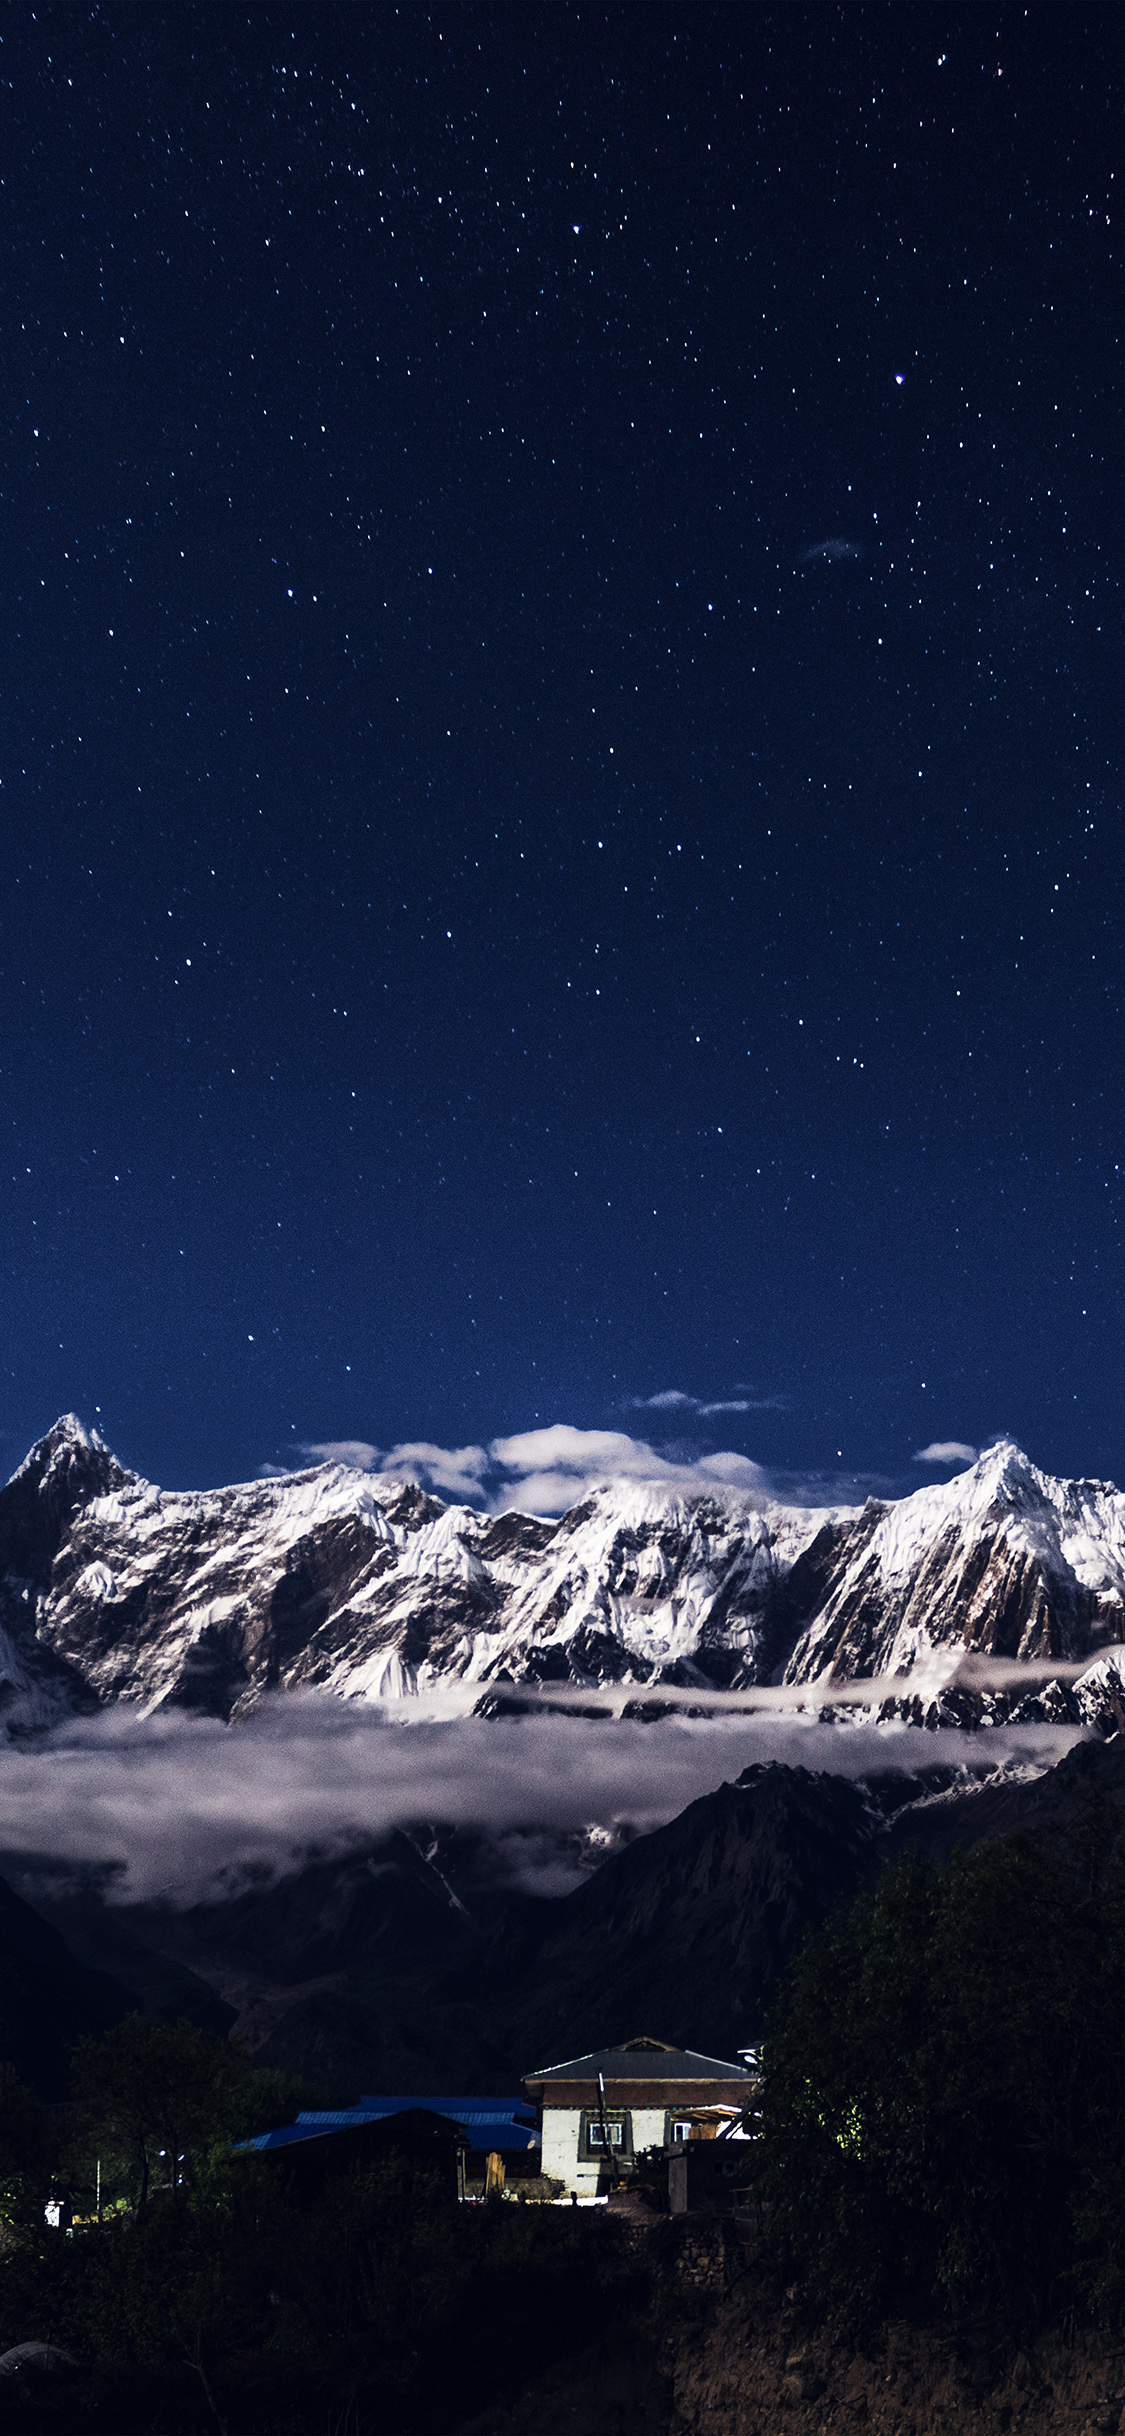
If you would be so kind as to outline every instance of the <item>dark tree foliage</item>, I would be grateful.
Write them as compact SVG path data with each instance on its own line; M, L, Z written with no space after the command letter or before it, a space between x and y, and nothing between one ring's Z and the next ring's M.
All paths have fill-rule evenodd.
M514 2206L458 2207L445 2176L408 2155L394 2154L328 2177L315 2195L303 2192L279 2158L231 2157L175 2201L167 2193L70 2237L44 2232L15 2250L0 2276L0 2346L30 2338L60 2342L84 2364L97 2364L105 2391L127 2369L148 2371L153 2398L193 2388L202 2425L205 2394L216 2417L241 2393L236 2423L242 2427L254 2392L269 2427L374 2426L393 2436L437 2436L575 2345L597 2340L637 2298L605 2271L613 2262L605 2228L562 2211Z
M46 2107L26 2088L10 2065L0 2062L0 2225L13 2229L38 2220L55 2171L58 2145L57 2132Z
M299 2085L279 2074L256 2072L244 2052L185 2022L166 2026L132 2014L101 2039L86 2039L75 2048L71 2070L73 2155L79 2181L89 2185L94 2155L102 2162L102 2191L118 2193L136 2207L145 2208L154 2189L182 2191L198 2182L213 2159L224 2156L232 2141L290 2119L303 2100Z
M594 2341L632 2304L605 2229L557 2210L458 2207L448 2163L403 2122L389 2132L386 2154L350 2165L326 2143L315 2175L302 2170L300 2154L258 2155L236 2145L256 2129L291 2118L300 2088L254 2069L243 2054L184 2023L172 2028L134 2018L76 2050L68 2128L74 2232L46 2224L41 2200L56 2174L49 2116L12 2077L0 2080L0 2173L18 2194L0 2274L0 2350L27 2340L62 2344L117 2401L122 2428L222 2422L229 2398L240 2396L238 2424L291 2428L376 2423L386 2436L433 2436L572 2346L575 2325ZM102 2161L102 2210L91 2207L91 2159Z
M990 2314L1015 2328L1064 2303L1116 2324L1125 2316L1125 1904L1119 1879L1103 1869L1096 1821L1080 1853L1061 1857L1033 1836L981 1849L936 1873L917 1863L887 1872L848 1915L833 1922L807 1946L776 2008L767 2044L760 2171L774 2241L784 2266L854 2312L938 2309L956 2316Z

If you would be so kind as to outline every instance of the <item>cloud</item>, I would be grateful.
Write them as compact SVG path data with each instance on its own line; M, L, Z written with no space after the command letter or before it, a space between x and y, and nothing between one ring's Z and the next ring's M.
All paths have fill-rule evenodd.
M787 1409L787 1399L776 1395L763 1397L740 1383L733 1397L725 1399L704 1400L677 1389L667 1389L645 1397L633 1397L630 1401L634 1409L684 1413L703 1418L714 1415L755 1411L778 1411Z
M436 1714L418 1702L368 1703L289 1693L270 1697L236 1727L166 1711L142 1718L127 1704L0 1755L0 1851L33 1860L117 1866L119 1897L191 1899L262 1864L283 1873L315 1849L332 1851L420 1821L480 1827L500 1839L525 1831L650 1830L751 1764L777 1760L851 1777L949 1762L979 1771L1000 1765L1033 1772L1052 1764L1079 1736L1074 1728L995 1729L975 1736L944 1728L938 1736L901 1724L832 1725L789 1713L674 1715L646 1724L625 1717L540 1714L494 1719Z
M760 1495L766 1482L760 1467L744 1455L733 1452L678 1458L657 1452L650 1444L618 1431L582 1430L564 1423L493 1441L490 1452L499 1474L492 1497L500 1509L526 1503L535 1512L563 1512L588 1488L604 1480L627 1480L698 1492L718 1484Z
M630 1400L636 1409L685 1412L700 1417L731 1413L743 1413L755 1408L749 1401L737 1400L703 1401L682 1391L669 1389L644 1398L637 1397Z
M803 566L818 561L834 562L859 559L863 554L861 547L840 536L830 536L806 549L797 562Z
M380 1450L370 1443L352 1440L311 1443L303 1442L299 1451L319 1462L338 1463L347 1467L365 1471L375 1470L380 1464Z
M427 1441L402 1442L388 1450L356 1440L302 1442L299 1452L314 1462L338 1463L387 1479L408 1479L445 1498L501 1512L517 1506L542 1514L562 1513L598 1482L627 1480L698 1492L720 1486L758 1497L766 1492L765 1474L748 1456L731 1450L695 1455L689 1450L658 1451L647 1442L615 1430L586 1430L560 1423L493 1440L487 1448L475 1444L451 1450ZM258 1468L260 1477L276 1477L290 1467L269 1463ZM741 1410L741 1405L694 1406L698 1412Z
M903 1481L875 1473L767 1471L748 1455L731 1449L699 1453L689 1443L656 1445L624 1431L557 1423L491 1440L490 1444L445 1448L431 1441L405 1441L385 1450L359 1440L302 1442L299 1451L310 1462L337 1462L387 1480L409 1480L443 1499L498 1513L518 1509L545 1515L562 1514L600 1483L625 1482L662 1487L674 1493L701 1495L723 1488L752 1505L772 1500L791 1506L854 1510L870 1497L889 1502L903 1495ZM694 1421L713 1414L779 1408L780 1398L705 1402L674 1388L634 1401L637 1408ZM914 1462L954 1466L974 1462L977 1450L963 1442L935 1442L915 1455ZM259 1476L274 1477L291 1467L265 1463Z
M456 1449L445 1449L428 1442L407 1442L398 1445L382 1456L375 1468L383 1475L414 1480L444 1496L463 1501L479 1502L485 1493L485 1480L490 1468L490 1456L483 1447L472 1445Z
M385 1452L369 1442L348 1440L344 1441L301 1442L300 1453L319 1463L334 1463L385 1477L409 1479L458 1500L478 1501L482 1494L482 1480L489 1467L489 1454L479 1445L447 1450L431 1442L403 1442ZM282 1467L262 1467L264 1474Z

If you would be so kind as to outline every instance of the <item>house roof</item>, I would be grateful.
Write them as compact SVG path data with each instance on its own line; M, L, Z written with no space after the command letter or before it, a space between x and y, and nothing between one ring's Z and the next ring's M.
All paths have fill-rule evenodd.
M528 2072L526 2082L596 2080L599 2073L607 2080L678 2082L698 2079L709 2082L753 2081L758 2077L743 2065L689 2051L659 2046L648 2040L593 2052L568 2061Z
M288 2123L238 2144L239 2151L264 2153L294 2147L309 2147L324 2155L339 2148L341 2156L368 2154L370 2143L364 2136L382 2131L388 2119L350 2109L309 2112ZM432 2110L412 2109L411 2131L415 2138L437 2138L456 2147L458 2126L450 2119L437 2117Z

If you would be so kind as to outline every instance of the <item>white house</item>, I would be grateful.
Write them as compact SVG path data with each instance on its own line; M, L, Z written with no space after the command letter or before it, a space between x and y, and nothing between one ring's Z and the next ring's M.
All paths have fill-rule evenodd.
M615 2180L610 2155L625 2178L635 2157L648 2148L674 2145L677 2141L709 2136L748 2105L758 2086L758 2073L747 2066L669 2047L654 2039L640 2038L526 2074L525 2093L541 2115L541 2171L580 2196L594 2196Z

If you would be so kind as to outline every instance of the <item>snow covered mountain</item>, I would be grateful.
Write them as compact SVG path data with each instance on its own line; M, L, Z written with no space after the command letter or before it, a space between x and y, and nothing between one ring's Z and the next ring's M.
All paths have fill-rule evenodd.
M1125 1640L1125 1497L1107 1483L1050 1479L1009 1442L992 1447L968 1472L897 1502L821 1511L791 1508L726 1489L688 1495L621 1482L595 1490L557 1521L448 1506L416 1487L332 1465L208 1492L165 1493L123 1468L99 1439L66 1416L38 1443L0 1494L0 1712L17 1729L124 1700L152 1709L167 1703L233 1718L268 1689L306 1687L359 1698L418 1693L456 1681L486 1698L506 1683L732 1689L772 1683L832 1685L895 1674L905 1678L899 1703L931 1722L967 1723L1004 1713L1117 1717L1123 1685L1108 1652ZM959 1653L1027 1663L1026 1685L941 1690ZM1052 1661L1083 1666L1078 1682L1051 1683Z

